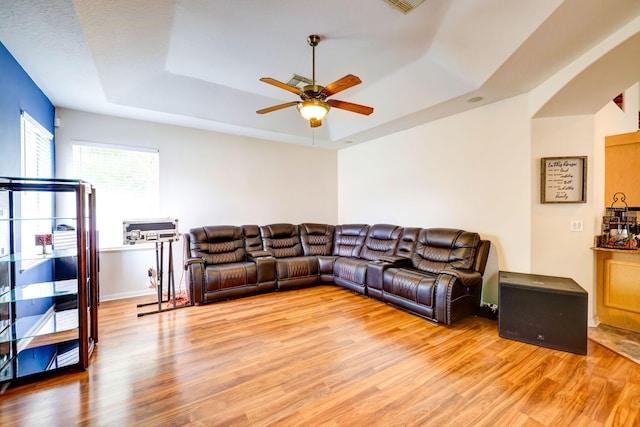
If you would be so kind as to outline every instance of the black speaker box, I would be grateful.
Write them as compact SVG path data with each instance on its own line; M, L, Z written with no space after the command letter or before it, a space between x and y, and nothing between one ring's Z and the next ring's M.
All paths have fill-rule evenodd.
M571 279L558 277L508 272L504 271L499 273L499 336L549 348L585 355L587 354L587 313L588 293Z

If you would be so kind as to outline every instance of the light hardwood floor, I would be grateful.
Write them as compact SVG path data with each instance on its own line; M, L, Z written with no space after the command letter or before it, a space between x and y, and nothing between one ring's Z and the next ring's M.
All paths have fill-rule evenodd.
M259 426L267 425L304 426L561 426L640 425L640 366L590 341L586 357L499 338L495 321L471 317L449 328L434 324L381 303L335 287L323 286L275 293L151 315L137 318L136 298L100 304L100 341L88 371L59 376L8 390L0 396L0 426L134 425Z

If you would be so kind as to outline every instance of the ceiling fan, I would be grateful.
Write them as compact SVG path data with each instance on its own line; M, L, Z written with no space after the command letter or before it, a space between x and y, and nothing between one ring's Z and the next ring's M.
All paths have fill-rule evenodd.
M373 108L348 102L327 98L335 94L350 88L361 83L361 79L354 75L349 74L324 87L316 84L315 75L315 48L318 44L320 40L320 36L316 35L309 35L307 41L312 48L312 84L305 86L301 89L297 87L289 85L269 77L264 77L259 80L299 95L301 100L285 103L262 109L257 111L258 114L263 114L293 106L297 106L299 112L303 117L309 121L312 128L322 126L322 120L332 107L349 111L365 115L370 115L374 110Z

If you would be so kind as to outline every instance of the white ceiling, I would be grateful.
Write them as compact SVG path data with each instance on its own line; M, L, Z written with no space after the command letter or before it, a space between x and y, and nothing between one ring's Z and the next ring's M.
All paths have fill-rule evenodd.
M322 1L264 0L209 1L203 0L0 0L0 40L56 106L238 134L273 140L332 148L346 147L344 141L359 143L426 122L532 90L624 25L640 16L640 0L428 0L407 15L397 11L383 0L326 0ZM364 83L340 93L335 98L376 108L369 117L334 108L314 132L293 107L258 116L255 110L298 99L297 95L258 81L263 76L286 82L293 73L311 77L311 50L305 38L318 33L322 39L316 50L316 78L323 86L349 73L359 76ZM620 46L617 58L633 62L598 99L576 101L573 95L566 106L601 104L640 79L640 36ZM583 90L604 77L594 71L566 91L572 94ZM556 101L550 111L566 114L565 101ZM479 103L468 103L469 97L484 97Z

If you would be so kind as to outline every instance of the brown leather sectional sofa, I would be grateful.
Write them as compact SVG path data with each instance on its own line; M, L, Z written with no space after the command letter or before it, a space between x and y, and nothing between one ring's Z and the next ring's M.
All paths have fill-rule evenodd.
M322 284L333 284L387 303L436 322L448 324L472 313L479 307L482 289L482 281L490 244L476 233L444 228L407 228L386 224L354 224L336 225L305 223L300 225L290 224L252 225L238 226L222 225L193 228L184 237L185 267L187 274L187 284L192 293L195 305L270 291Z

